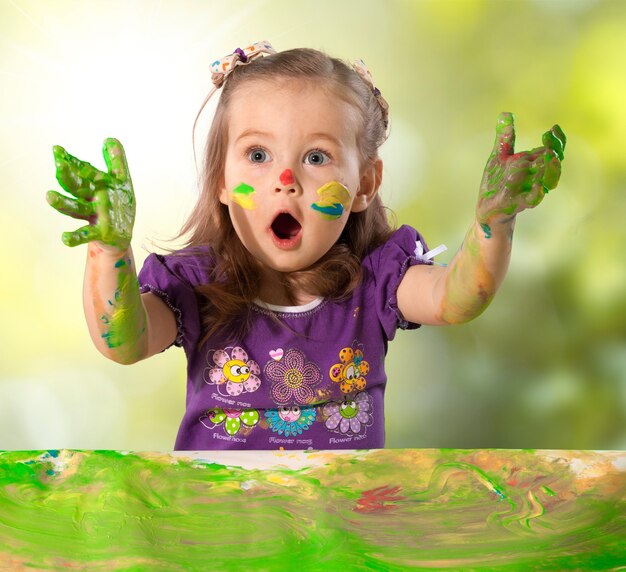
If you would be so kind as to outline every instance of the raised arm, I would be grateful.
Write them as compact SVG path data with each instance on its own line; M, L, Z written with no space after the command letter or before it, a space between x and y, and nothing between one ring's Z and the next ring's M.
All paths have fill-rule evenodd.
M105 173L67 153L62 147L57 146L53 148L58 182L74 199L51 190L47 194L47 202L58 211L74 218L85 220L88 224L73 232L63 233L62 240L68 247L88 243L88 249L83 294L83 304L89 332L97 349L108 358L123 364L134 363L164 349L176 336L176 327L173 312L153 294L140 295L135 264L130 244L135 215L135 197L123 147L117 139L107 139L104 143L103 154L109 171Z
M517 213L537 206L548 191L555 188L559 181L566 139L558 124L543 135L543 145L528 152L514 153L515 134L512 113L502 113L498 119L495 144L486 166L480 188L475 220L470 228L460 249L448 267L414 265L407 272L398 289L398 307L406 319L418 323L435 325L464 323L480 315L490 303L503 280L509 264L513 231Z

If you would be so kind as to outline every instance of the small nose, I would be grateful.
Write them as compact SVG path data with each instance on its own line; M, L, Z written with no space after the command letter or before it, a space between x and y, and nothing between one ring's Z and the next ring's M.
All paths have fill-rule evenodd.
M285 190L290 194L302 193L298 184L296 183L295 178L291 169L284 169L279 176L280 186L277 186L275 190L278 192Z

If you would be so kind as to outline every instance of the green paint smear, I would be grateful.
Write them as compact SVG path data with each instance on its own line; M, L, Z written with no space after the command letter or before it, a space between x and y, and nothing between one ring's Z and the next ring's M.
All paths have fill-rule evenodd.
M328 454L295 452L277 459L274 468L248 469L202 460L157 453L127 453L112 451L41 451L0 453L0 561L31 569L86 568L90 570L205 570L244 569L277 570L359 570L452 569L527 570L606 569L626 561L626 476L606 459L624 460L624 453L577 452L568 455L594 467L594 477L579 478L561 454L502 450L437 450L397 449ZM304 468L286 468L293 457L305 462ZM256 452L241 452L241 459L252 460Z
M255 191L253 187L245 183L241 183L241 184L232 190L231 196L233 201L240 206L245 209L252 210L256 208L256 205L254 201Z
M72 232L63 232L62 239L65 245L73 247L91 241L101 241L122 250L127 249L131 241L136 209L135 196L123 146L117 139L109 138L104 141L103 154L107 167L107 172L100 171L90 164L71 155L61 146L53 146L57 180L64 190L76 198L72 199L55 191L49 191L46 196L49 204L58 211L68 216L90 220L89 225Z
M255 192L254 188L244 183L241 183L240 185L233 189L233 193L245 195L247 195L251 194Z
M564 151L567 139L560 126L556 125L542 135L543 146L529 151L514 153L515 132L513 113L500 113L496 127L496 140L483 174L477 210L479 220L484 222L500 214L513 215L526 209L535 207L542 202L544 195L557 186L561 173L561 163L564 158ZM530 161L531 167L527 168Z
M100 335L111 349L127 346L128 351L136 346L137 338L145 332L145 311L142 304L138 281L134 273L131 260L122 258L116 262L114 266L118 271L118 286L114 294L114 302L108 301L111 308L111 314L102 316L101 320L107 325L107 330ZM144 324L139 333L137 324Z
M489 225L485 223L481 223L480 225L482 229L485 234L485 238L490 239L492 236L491 229Z

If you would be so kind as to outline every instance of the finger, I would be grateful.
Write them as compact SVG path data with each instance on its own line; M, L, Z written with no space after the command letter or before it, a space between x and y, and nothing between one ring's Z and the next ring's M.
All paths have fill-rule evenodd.
M561 170L561 163L558 157L556 156L555 151L546 154L545 159L545 164L543 178L543 184L548 191L556 187L560 178Z
M531 162L529 167L529 171L533 177L534 181L541 181L544 175L546 164L545 158L547 151L544 146L537 149L538 153Z
M120 141L114 138L108 138L104 140L103 151L104 158L108 168L109 173L113 175L121 181L126 181L129 177L129 172L124 149Z
M561 163L553 150L544 149L544 153L535 160L531 165L530 170L533 175L533 185L537 184L541 186L544 193L546 194L557 186L561 172Z
M95 240L100 240L101 237L100 232L95 226L87 225L73 232L64 232L62 235L62 240L65 245L72 247Z
M564 150L566 142L566 138L565 135L559 126L555 125L551 130L543 134L542 140L545 147L554 150L558 158L562 161L564 157Z
M106 174L100 171L87 162L82 161L71 155L63 148L59 146L53 146L53 153L55 158L56 172L56 176L57 180L64 190L77 197L85 199L91 198L96 190L104 189L110 186L110 182Z
M79 219L87 220L95 215L95 207L93 203L82 199L73 199L63 195L55 191L48 191L46 197L48 204L63 214Z
M500 155L512 155L514 152L515 139L514 120L513 114L509 112L502 112L498 117L496 128L496 138L494 146L494 152Z
M552 129L553 133L561 142L563 151L565 150L567 140L566 136L564 132L559 125L554 125ZM560 157L561 160L563 160L563 157Z

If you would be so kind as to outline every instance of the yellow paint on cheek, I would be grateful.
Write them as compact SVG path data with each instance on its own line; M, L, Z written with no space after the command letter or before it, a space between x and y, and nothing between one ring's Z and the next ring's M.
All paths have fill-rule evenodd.
M347 188L337 181L331 181L318 189L317 192L320 198L316 203L311 204L311 208L317 211L321 216L327 220L335 220L341 217L344 211L350 204L350 194Z
M254 188L242 182L240 185L233 189L230 193L231 200L245 209L252 210L256 208L256 204L254 198L256 194Z

